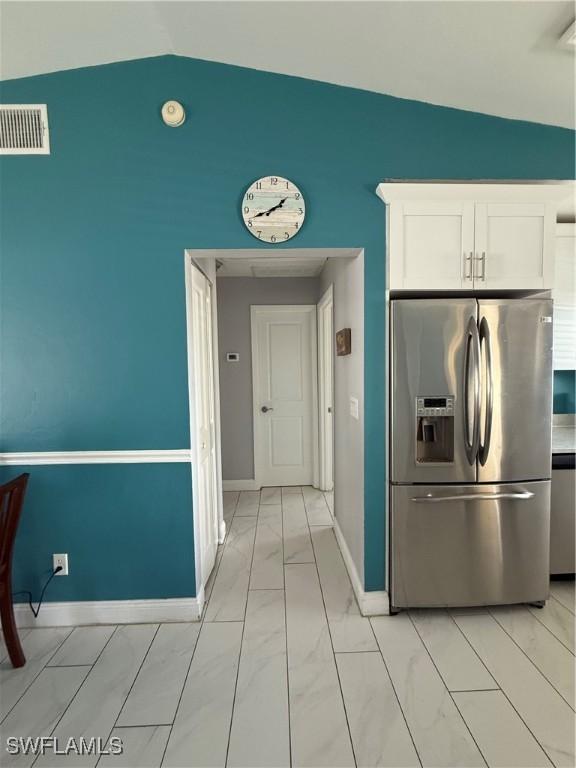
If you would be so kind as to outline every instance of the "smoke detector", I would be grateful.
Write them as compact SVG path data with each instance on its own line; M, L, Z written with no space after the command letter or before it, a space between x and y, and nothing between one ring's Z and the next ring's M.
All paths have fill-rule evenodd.
M183 124L185 120L185 111L183 107L178 101L171 100L164 103L162 107L162 118L166 125L173 127L177 127Z

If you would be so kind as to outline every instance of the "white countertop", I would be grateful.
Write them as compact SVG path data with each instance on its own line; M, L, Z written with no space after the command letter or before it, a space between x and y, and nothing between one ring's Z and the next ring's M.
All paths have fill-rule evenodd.
M563 415L555 414L553 418L552 437L552 454L565 453L576 453L576 429L575 416L572 414Z

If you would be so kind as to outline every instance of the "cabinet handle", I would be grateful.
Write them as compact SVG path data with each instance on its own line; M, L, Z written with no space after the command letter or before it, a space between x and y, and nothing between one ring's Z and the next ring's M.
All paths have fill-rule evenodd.
M473 280L473 252L471 251L467 256L464 252L464 280Z
M486 253L484 250L480 256L475 256L475 260L481 264L481 270L482 270L480 274L473 275L480 280L485 281L486 277Z

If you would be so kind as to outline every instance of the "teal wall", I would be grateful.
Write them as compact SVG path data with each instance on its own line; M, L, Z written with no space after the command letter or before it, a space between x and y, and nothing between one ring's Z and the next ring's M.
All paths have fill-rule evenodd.
M240 219L240 199L248 182L272 172L294 179L307 198L307 221L291 247L363 247L365 251L365 585L371 591L385 584L384 439L384 209L373 190L383 178L526 179L571 178L574 168L574 134L567 130L485 116L331 85L183 58L167 56L6 82L0 88L3 103L48 103L52 151L49 157L3 157L0 169L2 344L1 451L177 449L189 446L186 366L183 248L258 248ZM89 599L94 596L157 596L160 587L156 568L147 569L150 540L172 552L160 584L164 596L181 596L193 582L182 582L184 572L193 578L189 481L182 467L140 469L152 494L159 494L170 476L169 531L161 515L141 514L144 489L133 479L136 468L123 465L105 471L75 467L32 468L32 490L20 532L17 561L19 585L38 584L53 551L69 551L72 571L66 585L50 590L50 599ZM100 547L84 548L81 541L52 536L53 521L60 513L75 517L101 542L105 530L135 569L129 574L118 556L103 577ZM188 111L188 121L177 130L162 125L158 109L168 97L182 100ZM115 503L97 504L82 484L90 478L109 501L120 484L123 492Z
M25 471L31 474L15 553L13 583L13 590L32 590L36 598L51 569L51 553L65 552L69 554L70 577L54 579L45 598L53 601L135 599L191 596L195 594L194 551L190 466L186 464L101 464L97 465L9 467L0 467L0 482Z
M576 413L576 371L572 370L560 370L554 372L554 392L553 407L554 413L561 414L572 414Z

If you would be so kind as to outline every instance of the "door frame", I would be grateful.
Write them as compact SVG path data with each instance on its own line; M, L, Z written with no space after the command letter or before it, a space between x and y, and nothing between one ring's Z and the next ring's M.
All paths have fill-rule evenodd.
M250 321L251 327L252 381L253 423L254 482L257 490L262 487L262 461L261 448L257 442L258 427L260 410L256 390L259 355L258 340L256 330L256 318L259 311L275 312L301 312L307 309L311 312L311 358L312 398L312 470L313 484L316 488L318 484L318 447L319 443L318 426L318 388L317 305L301 304L303 305L251 305Z
M204 591L205 583L202 579L203 564L202 559L202 547L199 508L199 478L195 469L199 464L199 454L197 442L193 437L197 435L196 422L196 404L200 396L200 390L194 368L194 341L197 330L193 322L192 299L192 288L193 270L198 270L207 280L210 292L212 338L211 381L207 387L211 397L214 414L213 433L211 437L214 446L211 473L215 491L213 515L217 533L217 541L222 543L225 532L222 525L222 486L219 435L220 430L219 423L218 371L217 362L217 329L215 325L216 295L213 278L185 251L185 288L186 310L188 386L189 396L190 453L193 513L196 596L201 609L204 599Z
M334 317L334 293L333 284L330 284L317 305L318 351L318 405L319 415L318 430L319 436L318 475L318 487L324 491L331 491L334 487L334 352L333 347ZM327 434L327 400L331 400L331 409L332 423L331 440ZM325 311L329 305L330 309L330 327L325 329ZM327 346L332 350L331 363L327 365ZM329 453L332 458L331 463L332 473L328 472L328 459Z

